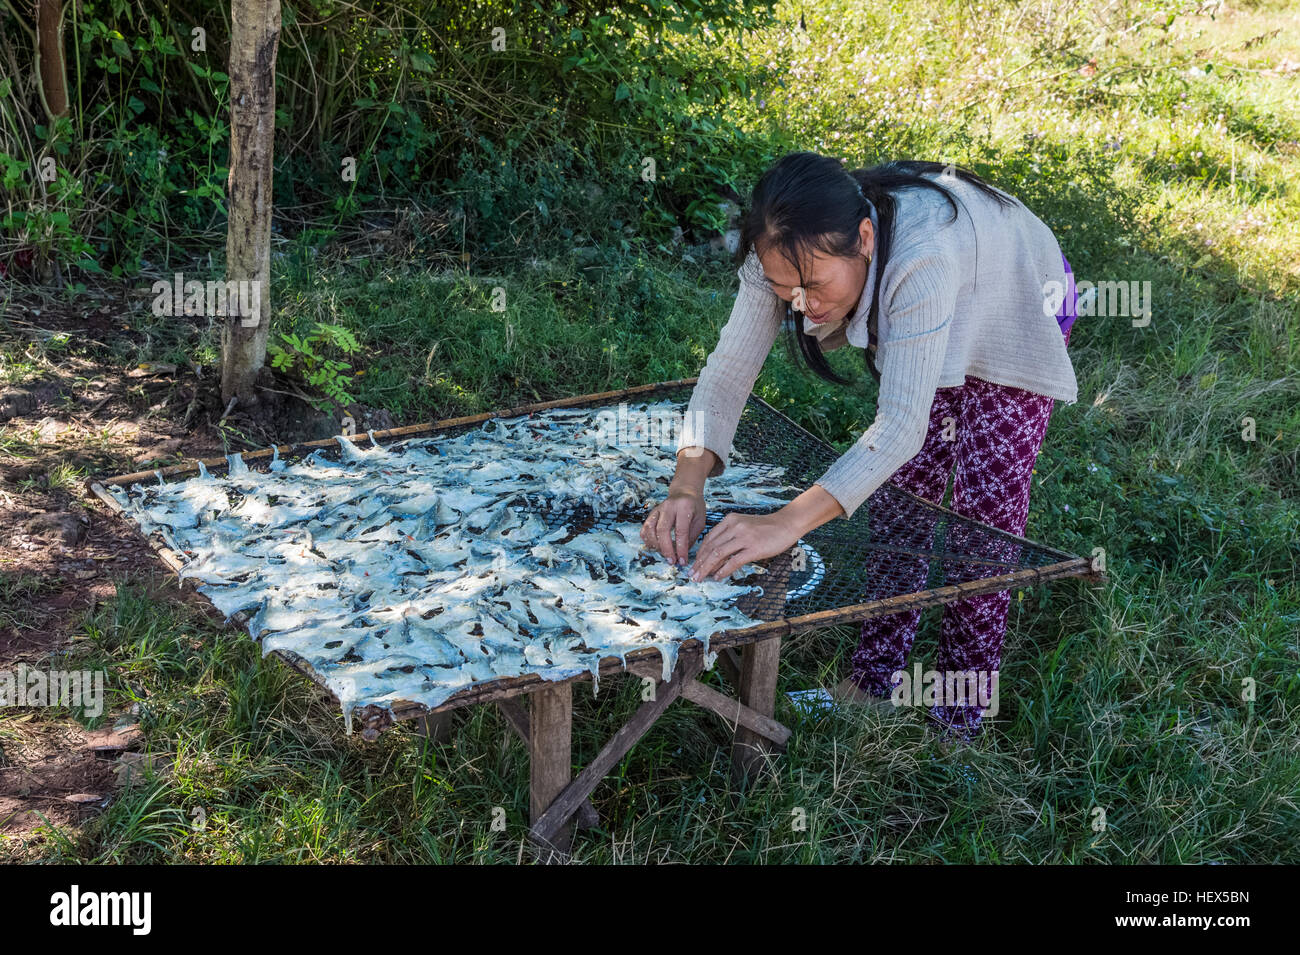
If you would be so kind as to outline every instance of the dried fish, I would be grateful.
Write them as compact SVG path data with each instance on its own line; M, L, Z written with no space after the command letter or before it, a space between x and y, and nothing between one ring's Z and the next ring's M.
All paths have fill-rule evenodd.
M307 662L338 697L346 716L357 706L409 701L432 707L473 683L526 673L562 680L585 671L598 678L600 661L652 646L660 651L667 679L682 641L709 637L756 623L735 607L736 598L757 588L720 581L695 582L642 545L639 525L646 505L665 493L675 468L674 446L613 445L596 425L602 408L566 408L490 420L457 436L440 435L361 447L347 436L290 464L274 449L266 471L252 470L238 453L228 457L228 473L214 477L204 466L189 480L110 489L145 533L157 533L175 552L192 555L180 575L201 581L200 589L223 613L250 612L248 628L266 652L280 650ZM783 484L783 469L747 462L737 453L727 471L709 484L712 507L779 507L797 489ZM631 409L648 414L682 413L683 405L663 401Z

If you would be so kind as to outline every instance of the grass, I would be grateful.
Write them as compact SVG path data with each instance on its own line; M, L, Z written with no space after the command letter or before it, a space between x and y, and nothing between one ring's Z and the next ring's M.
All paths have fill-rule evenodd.
M1233 15L1197 16L1187 4L1168 28L1137 4L938 4L898 0L886 6L827 2L805 10L810 41L783 27L753 39L747 55L779 64L785 93L746 108L756 136L784 129L804 147L842 152L862 164L896 156L951 159L976 168L1023 199L1056 233L1079 278L1152 282L1154 318L1146 329L1119 318L1080 317L1070 344L1081 400L1056 408L1037 467L1027 536L1082 555L1103 547L1111 582L1102 590L1067 581L1014 594L1001 677L1002 713L987 739L944 756L913 713L849 712L803 720L779 699L777 717L795 729L788 752L737 805L727 777L727 734L712 715L675 705L592 795L604 828L575 840L578 861L1180 863L1297 861L1300 691L1300 505L1295 478L1300 430L1300 199L1300 122L1292 75L1268 72L1284 59L1299 60L1293 14L1284 3L1235 3ZM127 585L86 619L78 667L107 666L117 708L142 701L150 746L171 758L171 773L132 789L82 830L46 831L11 853L67 862L513 862L526 859L527 754L497 712L481 706L464 713L451 744L434 747L402 726L371 744L343 734L333 703L235 632L215 627L180 604ZM704 255L602 251L594 261L555 253L502 275L433 273L412 262L281 267L278 297L284 320L343 323L363 341L357 397L418 421L698 374L730 310L735 270ZM836 389L801 373L778 346L755 391L815 433L845 448L874 417L871 387ZM801 633L786 644L779 689L828 685L843 673L856 634L844 627ZM586 763L640 701L637 679L575 692L575 765ZM939 608L925 612L912 659L933 661ZM834 355L837 368L858 372L858 356ZM493 288L505 288L505 311L491 310Z

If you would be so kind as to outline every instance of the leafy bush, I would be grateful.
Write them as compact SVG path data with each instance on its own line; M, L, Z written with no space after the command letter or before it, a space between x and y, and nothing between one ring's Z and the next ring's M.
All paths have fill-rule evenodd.
M715 231L721 224L717 206L755 162L728 104L749 95L751 68L722 40L766 23L774 0L594 3L414 2L305 0L284 4L277 63L276 228L357 226L364 210L402 197L438 203L471 195L459 241L483 241L486 251L532 253L543 236L564 242L600 226L608 235L630 230L663 240L679 225ZM26 214L5 222L13 244L37 245L42 255L87 269L127 275L186 253L206 256L223 247L229 103L227 4L198 0L181 10L158 0L86 0L67 8L66 48L71 114L50 128L31 72L0 86L0 152L25 173L17 204ZM34 35L6 10L0 16L0 62L33 63ZM53 156L70 184L47 197L32 175L32 148ZM587 214L592 183L604 191L600 221ZM648 159L656 165L653 179L642 178Z

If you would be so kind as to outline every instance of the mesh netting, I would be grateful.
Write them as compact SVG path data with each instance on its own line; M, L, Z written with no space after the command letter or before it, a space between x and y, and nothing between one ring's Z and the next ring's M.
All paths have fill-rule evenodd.
M753 615L769 620L792 619L824 611L1040 568L1075 559L1071 555L1026 541L971 520L887 484L875 491L849 520L835 519L806 534L801 543L805 558L792 561L786 592L766 594ZM839 457L838 452L753 395L743 410L732 445L745 458L785 468L784 481L802 488L810 487ZM689 400L689 387L683 394L665 391L662 396ZM721 513L711 511L706 531L722 517ZM736 508L758 513L764 510Z

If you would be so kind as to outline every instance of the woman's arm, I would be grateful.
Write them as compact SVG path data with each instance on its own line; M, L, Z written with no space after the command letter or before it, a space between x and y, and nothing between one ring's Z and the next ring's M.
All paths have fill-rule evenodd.
M678 462L673 484L699 491L708 477L716 477L727 468L731 445L743 408L779 331L785 312L785 305L763 280L756 254L752 253L739 271L740 287L729 319L721 331L718 344L708 358L690 398L678 444Z
M700 580L712 576L719 580L724 580L747 563L773 557L790 550L804 534L843 513L840 504L825 490L815 485L776 512L756 515L733 512L726 515L705 538L690 569L691 579Z
M789 549L803 535L840 514L847 518L904 463L923 448L951 325L957 290L957 270L939 250L920 249L888 267L886 284L881 287L880 307L888 316L888 339L878 347L882 361L880 394L875 422L812 487L774 513L755 515L730 513L710 531L701 544L690 575L696 580L712 576L722 580L746 563L774 556Z
M925 249L909 255L906 262L891 263L881 289L880 308L888 318L888 339L878 346L881 380L875 421L816 483L839 502L847 519L882 483L923 448L929 426L929 415L941 374L955 306L959 277L953 263L938 249Z
M757 256L751 253L739 271L740 287L729 319L720 332L719 342L709 356L692 393L678 441L677 463L666 500L651 511L642 527L642 539L674 564L686 564L692 543L703 528L706 516L703 489L708 477L720 475L726 467L732 440L746 401L777 334L786 308L763 279Z
M674 490L689 490L697 492L702 491L711 470L719 461L718 456L707 448L696 446L681 449L677 454L677 462L674 476L670 484L670 492Z

